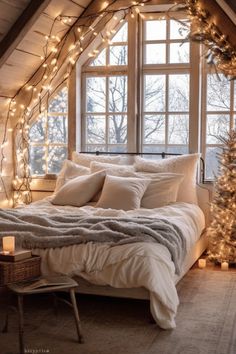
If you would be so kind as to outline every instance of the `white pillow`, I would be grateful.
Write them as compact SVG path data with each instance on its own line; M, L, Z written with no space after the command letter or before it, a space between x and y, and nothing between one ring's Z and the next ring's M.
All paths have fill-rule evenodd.
M163 172L169 172L183 174L184 178L179 188L177 197L177 201L197 204L196 181L196 177L197 165L201 154L190 154L159 160L150 160L144 159L138 156L135 157L135 162L134 166L137 171L154 172L158 173Z
M83 166L80 166L76 164L69 160L65 160L63 163L62 169L58 175L54 192L56 193L67 181L73 178L84 175L88 175L90 173L90 169Z
M141 201L141 207L151 209L160 207L176 202L179 187L185 176L181 174L169 173L146 173L138 172L134 175L141 178L147 178L152 179L146 190Z
M146 189L150 182L150 179L130 178L120 177L107 175L105 179L104 185L102 191L101 197L95 207L100 207L105 209L110 208L114 209L131 210L140 208L141 200Z
M106 175L105 170L97 173L88 175L82 176L77 177L68 182L63 186L61 188L56 194L52 200L51 199L52 204L61 205L81 206L89 202L98 192L102 187Z
M108 163L93 161L90 163L90 167L91 173L94 173L102 170L106 170L106 173L110 175L121 176L126 175L124 176L128 176L130 172L132 176L133 175L135 171L134 168L134 166L122 165L117 165Z
M89 154L77 153L75 150L72 154L72 161L76 163L77 164L87 167L91 167L90 166L91 161L97 161L110 163L115 164L119 164L120 160L120 157L118 156L99 156L91 154L91 155Z

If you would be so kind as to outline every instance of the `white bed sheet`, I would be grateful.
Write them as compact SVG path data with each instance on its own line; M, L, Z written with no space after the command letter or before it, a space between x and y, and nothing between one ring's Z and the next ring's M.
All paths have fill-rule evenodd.
M42 274L49 274L59 273L82 277L92 283L100 285L108 285L118 288L129 288L144 287L150 291L150 306L152 315L159 326L165 329L175 328L175 318L179 302L174 280L175 274L175 268L168 250L166 247L159 244L139 243L117 246L112 246L104 244L97 244L91 243L60 248L48 249L34 249L33 253L42 256ZM67 206L55 206L50 203L50 198L45 198L44 200L33 203L27 207L27 212L37 213L41 210L50 214L57 213L65 213L82 215L87 216L96 216L100 215L109 217L120 216L146 216L167 218L179 227L182 231L186 240L188 253L199 238L205 225L204 218L204 214L198 206L192 204L182 203L177 203L157 209L141 209L129 211L95 208L91 205L87 205L79 208ZM20 212L24 212L23 208Z

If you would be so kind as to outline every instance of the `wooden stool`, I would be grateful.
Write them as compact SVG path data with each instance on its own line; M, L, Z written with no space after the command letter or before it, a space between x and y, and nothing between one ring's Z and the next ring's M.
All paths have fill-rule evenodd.
M66 276L57 276L55 277L42 277L34 282L24 281L7 285L8 289L17 295L18 308L19 320L19 336L20 354L24 354L24 348L25 350L24 341L24 322L23 299L23 295L28 295L44 293L51 293L63 291L69 291L70 293L71 303L64 301L68 304L73 307L75 321L78 338L79 343L83 343L83 337L81 332L81 328L79 314L77 306L75 294L75 290L78 286L77 282L70 278ZM32 289L32 288L39 280L42 284L44 281L48 283L47 285L39 287ZM7 313L6 320L3 332L8 332L8 311Z

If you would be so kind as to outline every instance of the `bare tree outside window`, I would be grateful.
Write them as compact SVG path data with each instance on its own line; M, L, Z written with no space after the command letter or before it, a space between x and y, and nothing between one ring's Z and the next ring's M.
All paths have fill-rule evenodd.
M140 101L138 102L133 99L132 104L139 106L137 119L141 133L141 151L146 152L167 152L183 154L189 152L189 132L194 135L193 128L196 124L192 124L198 113L198 122L205 135L201 135L201 148L206 164L206 179L213 179L218 167L216 157L221 147L219 136L225 136L229 130L236 126L236 84L220 74L213 74L205 70L201 75L203 83L201 102L197 91L198 108L193 108L194 94L190 97L194 87L193 74L195 70L193 66L192 46L187 39L189 20L181 17L179 22L163 14L153 13L151 14L143 14L140 20L141 24L138 28L141 40L135 42L140 47L136 48L140 55L140 69L138 69L140 80L137 84L140 89ZM132 21L123 24L110 40L106 47L101 47L95 59L90 59L83 67L83 72L85 85L82 94L85 102L83 115L85 131L81 133L85 135L84 148L90 151L111 151L118 152L127 151L127 145L131 138L128 134L128 125L134 127L128 112L128 88L133 79L130 75L132 63L128 63L128 54L130 42L128 42L128 26L132 26ZM43 133L38 131L38 139L43 139ZM196 87L201 82L199 77ZM183 22L188 26L182 26ZM196 140L200 141L200 135Z
M125 22L116 34L113 30L114 34L107 48L103 48L96 58L91 61L88 65L96 69L96 73L94 76L92 73L86 74L85 85L85 103L86 131L85 148L89 151L93 151L97 150L104 151L127 151L127 77L128 49L127 43L128 37L128 26ZM115 74L112 67L121 67L123 73ZM109 68L109 73L105 75L100 74L103 67Z
M232 111L236 109L232 106L232 102L231 98L232 96L236 97L235 92L235 84L231 82L222 74L214 74L208 73L206 77L206 121L206 135L205 139L206 149L206 179L213 179L218 173L219 168L217 156L221 151L222 144L219 136L226 137L231 127L235 127L235 119Z

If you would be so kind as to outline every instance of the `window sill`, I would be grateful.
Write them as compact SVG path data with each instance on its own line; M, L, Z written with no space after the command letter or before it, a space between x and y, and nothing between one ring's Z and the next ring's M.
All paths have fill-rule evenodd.
M37 177L32 177L32 182L31 180L30 187L31 191L44 191L53 192L55 188L56 182L56 176L52 178L47 175L43 176Z

